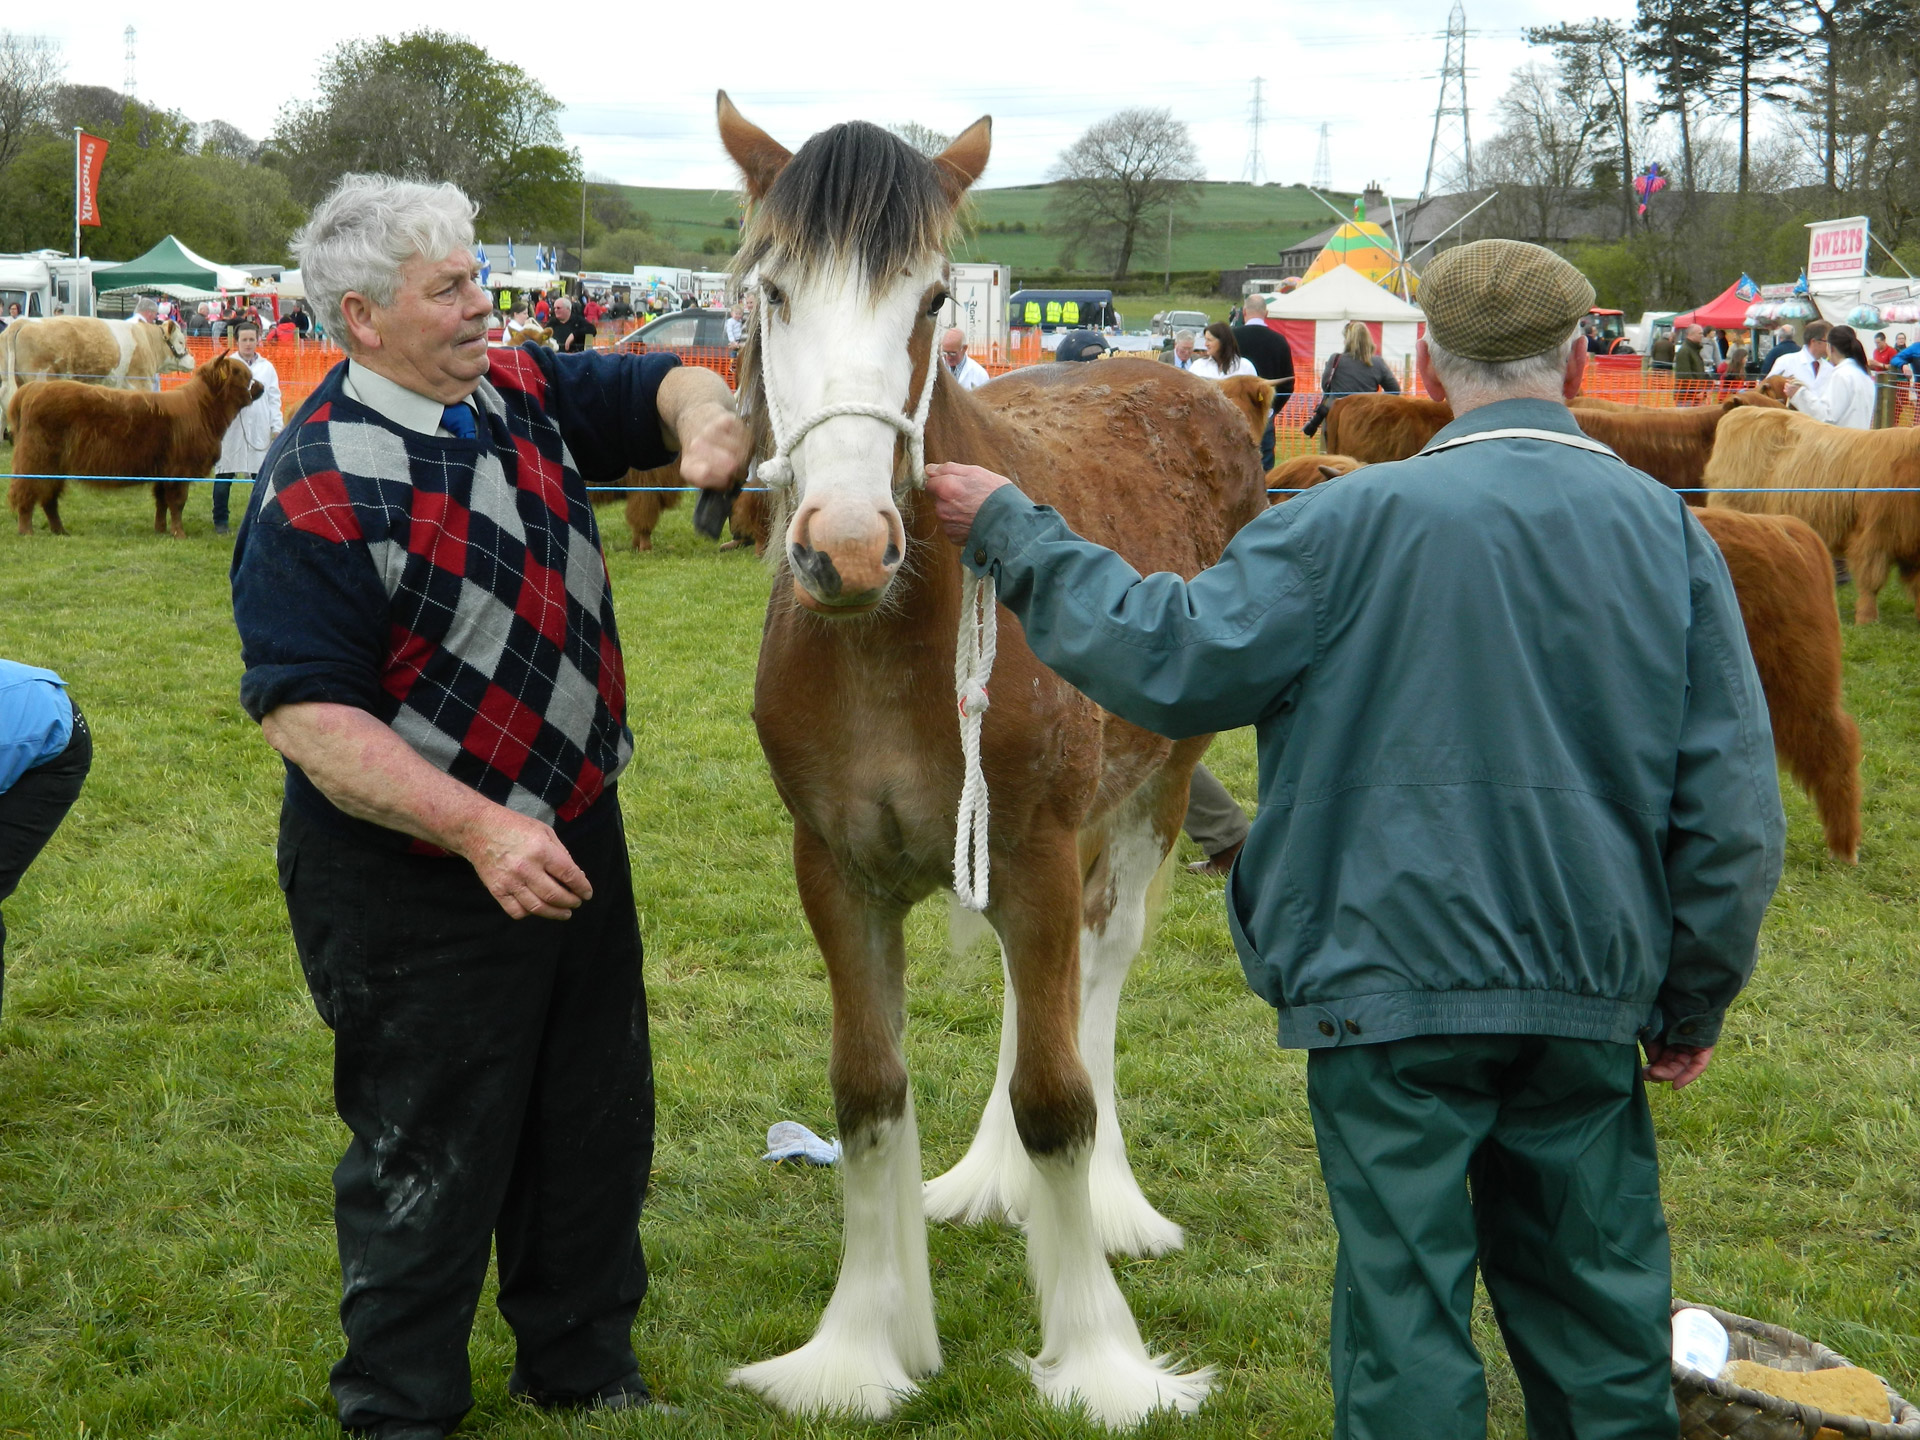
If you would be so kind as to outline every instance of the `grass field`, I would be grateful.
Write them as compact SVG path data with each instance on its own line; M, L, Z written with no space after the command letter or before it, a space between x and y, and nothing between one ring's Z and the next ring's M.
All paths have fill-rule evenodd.
M1278 251L1338 222L1305 188L1221 182L1199 185L1195 199L1177 215L1173 244L1174 270L1209 270L1275 261ZM1053 269L1059 264L1060 237L1045 232L1051 185L983 188L971 193L969 236L955 251L956 258L1008 264L1018 272ZM741 214L733 191L622 187L635 208L647 213L662 238L695 251L711 236L732 236L725 223ZM1149 275L1164 266L1165 229L1157 227L1142 238L1134 269ZM1329 193L1327 199L1348 212L1353 196ZM1081 256L1082 265L1095 266L1092 256Z
M238 663L226 598L227 543L212 538L197 489L184 543L154 538L145 495L71 495L72 538L0 541L0 654L61 669L95 728L95 771L77 808L11 903L6 1015L0 1022L0 1435L109 1440L332 1435L326 1373L339 1345L328 1176L344 1140L329 1103L330 1042L303 989L271 863L280 769L236 704ZM668 514L653 555L611 554L639 747L623 791L645 936L661 1108L657 1173L643 1229L655 1276L635 1339L649 1377L687 1416L555 1419L519 1409L504 1394L511 1338L486 1302L473 1344L478 1402L463 1435L1091 1436L1092 1426L1041 1406L1008 1355L1037 1349L1038 1327L1017 1234L939 1227L930 1240L947 1367L888 1425L790 1422L723 1384L728 1367L804 1341L831 1289L839 1251L838 1175L759 1162L766 1125L790 1117L830 1133L826 987L791 886L787 820L768 781L747 714L765 571L693 537L683 510ZM1847 632L1849 698L1866 738L1866 840L1857 870L1828 860L1807 805L1791 794L1787 876L1767 925L1760 968L1706 1080L1681 1095L1656 1095L1679 1291L1813 1334L1914 1392L1920 1379L1920 636L1903 598L1875 630ZM1189 1235L1185 1252L1119 1269L1150 1345L1219 1369L1217 1394L1193 1420L1154 1419L1152 1437L1324 1437L1331 1423L1324 1350L1333 1240L1315 1167L1299 1057L1274 1048L1271 1011L1244 991L1220 915L1219 885L1181 874L1122 1011L1118 1064L1122 1113L1142 1187ZM943 910L929 905L911 923L910 1048L930 1174L961 1155L993 1072L1000 976L989 952L947 958ZM1213 760L1230 789L1252 795L1252 747L1240 733L1222 739ZM1524 1434L1512 1374L1494 1362L1495 1435Z

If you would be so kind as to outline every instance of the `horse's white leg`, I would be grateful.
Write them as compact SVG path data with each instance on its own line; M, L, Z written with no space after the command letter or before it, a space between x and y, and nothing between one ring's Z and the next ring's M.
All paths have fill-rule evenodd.
M1040 1297L1043 1344L1041 1353L1028 1364L1039 1393L1063 1407L1080 1401L1095 1420L1109 1427L1130 1426L1162 1407L1191 1414L1211 1389L1211 1369L1176 1374L1165 1358L1150 1355L1107 1263L1089 1197L1090 1154L1084 1150L1038 1159L1027 1228L1030 1268Z
M753 1390L785 1409L810 1414L832 1410L881 1419L916 1388L915 1378L939 1370L941 1359L934 1314L921 1197L921 1162L913 1102L900 1044L904 1028L904 953L899 916L875 913L842 887L823 844L803 826L796 825L795 850L803 902L827 963L834 996L833 1089L842 1150L845 1202L844 1252L836 1289L811 1340L793 1352L733 1371L730 1382Z
M924 1185L924 1212L930 1220L975 1223L1001 1220L1017 1223L1025 1218L1032 1170L1017 1132L1008 1093L1017 1050L1018 1008L1014 987L1009 979L1003 947L1003 1018L995 1080L973 1141L963 1158L950 1170Z
M1194 1410L1210 1388L1208 1373L1176 1374L1147 1351L1108 1264L1095 1222L1090 1188L1098 1113L1092 1082L1077 1052L1079 987L1075 982L1081 879L1070 842L1053 855L1030 853L1010 877L1000 927L1007 941L1010 977L1020 998L1022 1024L1008 1098L1034 1171L1026 1226L1031 1274L1040 1299L1043 1345L1029 1372L1043 1396L1060 1405L1082 1404L1101 1424L1126 1427L1157 1409Z

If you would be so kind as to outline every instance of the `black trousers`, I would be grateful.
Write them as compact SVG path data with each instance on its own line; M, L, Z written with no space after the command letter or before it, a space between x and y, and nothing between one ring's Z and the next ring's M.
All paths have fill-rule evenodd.
M236 479L251 481L255 478L251 472L216 472L211 495L211 521L217 527L226 527L229 522L230 494Z
M14 893L29 866L47 844L79 796L92 761L91 732L79 707L74 705L72 733L63 752L29 769L8 789L0 794L0 906ZM0 914L0 1005L4 996L4 961L6 934L4 916Z
M499 1253L499 1309L517 1337L512 1390L548 1402L581 1398L638 1372L629 1333L648 1280L637 1228L652 1157L654 1097L637 920L617 796L609 794L567 843L595 892L567 921L508 920L465 861L374 848L288 806L283 811L278 865L297 947L319 1015L335 1032L335 1104L354 1137L334 1176L346 1353L331 1373L341 1424L352 1430L399 1418L451 1428L472 1404L467 1346L492 1243Z

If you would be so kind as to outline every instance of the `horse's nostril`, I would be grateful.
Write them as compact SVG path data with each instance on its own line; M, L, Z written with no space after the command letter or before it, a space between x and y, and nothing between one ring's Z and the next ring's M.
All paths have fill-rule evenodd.
M901 559L899 547L890 541L883 552L883 565L890 569L897 565Z

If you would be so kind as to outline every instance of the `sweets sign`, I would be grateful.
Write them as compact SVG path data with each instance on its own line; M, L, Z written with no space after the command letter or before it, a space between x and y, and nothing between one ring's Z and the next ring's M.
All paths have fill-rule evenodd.
M1810 246L1807 276L1810 281L1862 278L1869 273L1869 219L1863 215L1844 219L1809 224Z

